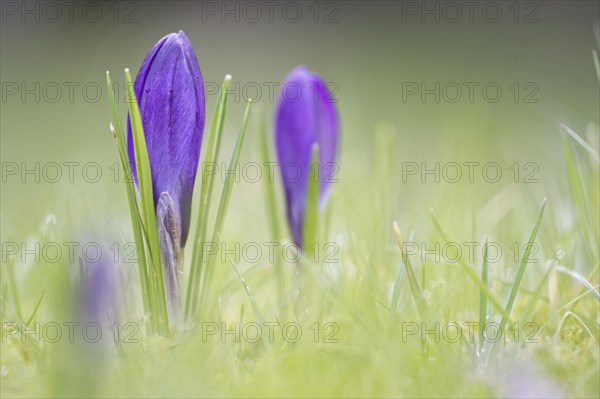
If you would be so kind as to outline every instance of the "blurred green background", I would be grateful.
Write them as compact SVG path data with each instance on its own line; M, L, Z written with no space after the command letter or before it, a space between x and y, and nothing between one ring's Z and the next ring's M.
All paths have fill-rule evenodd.
M598 123L599 93L591 53L598 45L593 30L600 9L597 1L480 2L469 21L468 9L457 2L463 15L454 23L455 9L443 2L350 1L331 2L282 2L274 8L271 23L268 8L259 2L261 18L243 2L155 1L118 2L77 2L71 16L66 6L60 6L61 17L44 2L4 2L0 37L2 96L1 110L2 206L2 236L20 236L39 225L50 212L63 220L69 216L82 222L107 222L129 231L124 188L114 177L117 152L108 127L110 112L103 74L108 69L120 87L117 93L123 117L126 113L122 69L129 66L135 74L145 56L158 39L171 31L184 30L194 45L207 87L207 114L211 116L217 97L214 90L227 72L233 76L235 84L225 136L225 160L238 129L244 106L244 95L255 96L260 87L260 104L271 124L273 107L268 86L282 81L291 68L303 63L335 85L342 128L339 183L356 192L372 168L372 159L382 156L372 149L376 130L392 131L396 181L392 185L392 213L411 228L418 225L429 207L451 207L459 211L478 209L513 180L510 166L517 162L522 174L527 161L537 164L536 183L526 184L519 178L518 185L536 205L553 191L566 190L559 127L564 122L583 136L589 122ZM437 183L423 184L416 175L401 181L403 162L427 163L448 162L497 162L502 165L502 180L490 184L477 175L475 183ZM264 217L260 185L243 182L234 191L230 217L251 236L263 231ZM463 88L462 98L454 103L428 95L422 102L419 93L403 99L403 86L424 83L428 88L454 82ZM245 162L258 160L258 138L251 127L242 157ZM91 183L82 178L83 166L95 161L102 167L99 182ZM502 88L502 97L495 103L483 99L481 86L491 82ZM44 179L44 167L49 162L60 163L62 176L56 184ZM23 168L34 168L39 161L40 183L31 175L20 177ZM465 82L477 82L473 102L468 101ZM69 180L66 162L76 162L73 184ZM447 213L456 224L464 221L465 212ZM366 210L370 202L358 196L356 206ZM448 202L448 187L462 196ZM92 164L85 175L93 179L97 168ZM290 22L298 8L302 13L297 23ZM419 14L427 7L439 14ZM515 81L520 89L516 102L514 86ZM494 15L498 9L502 15L493 24ZM17 163L17 175L7 173ZM23 89L33 90L34 94L23 94ZM343 222L333 229L344 230Z

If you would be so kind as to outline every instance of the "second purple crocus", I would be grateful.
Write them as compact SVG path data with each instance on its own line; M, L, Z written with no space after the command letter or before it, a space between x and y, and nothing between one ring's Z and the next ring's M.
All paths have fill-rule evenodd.
M301 65L291 71L284 82L278 101L275 125L275 137L277 154L284 185L287 207L287 217L295 244L302 248L302 241L308 182L311 177L311 157L313 144L319 144L319 206L324 205L331 182L331 172L338 169L334 166L337 158L339 135L339 122L334 98L321 77Z

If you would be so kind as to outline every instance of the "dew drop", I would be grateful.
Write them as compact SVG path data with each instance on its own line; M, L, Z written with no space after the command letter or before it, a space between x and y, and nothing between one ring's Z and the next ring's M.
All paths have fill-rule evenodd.
M48 214L45 219L45 224L48 225L56 225L57 221L57 219L55 215L53 214Z
M558 249L555 253L555 259L558 260L563 259L565 255L565 253L562 249Z

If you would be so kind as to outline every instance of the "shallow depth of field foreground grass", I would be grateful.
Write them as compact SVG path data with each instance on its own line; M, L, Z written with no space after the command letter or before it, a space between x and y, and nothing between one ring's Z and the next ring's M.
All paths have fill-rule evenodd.
M384 130L375 135L379 161L362 179L365 189L353 193L353 184L339 184L330 204L332 227L344 220L345 231L326 237L340 249L331 257L339 263L316 263L299 271L315 273L311 280L317 295L309 313L298 312L294 298L298 280L293 263L262 262L233 264L233 254L217 265L210 303L198 324L187 331L174 331L167 337L145 335L135 265L121 264L119 337L105 324L103 338L97 343L87 343L97 334L74 327L74 343L68 343L66 326L61 341L54 344L55 330L32 333L22 342L22 333L2 333L2 396L100 396L121 397L144 396L300 396L394 396L409 397L562 396L589 397L598 395L598 230L598 165L591 155L564 132L564 152L568 166L561 178L559 194L548 194L544 206L542 197L532 198L517 189L505 189L493 195L484 206L473 210L460 186L449 186L446 197L461 203L461 214L453 214L455 206L436 199L439 207L430 210L427 223L408 229L398 220L405 244L407 263L403 262L389 213L391 197L388 193L398 176L386 163L395 161L388 142L391 138ZM29 319L31 326L74 321L79 295L79 269L69 264L41 263L14 283L15 262L3 268L2 322ZM68 241L73 229L66 221L48 219L31 237L43 243ZM232 228L226 242L235 249L235 242L249 243L242 226ZM495 323L483 341L479 322ZM483 267L487 267L489 292L482 291ZM524 249L533 236L533 249L523 265ZM276 278L280 265L285 288L279 292ZM483 266L484 237L488 237L488 263ZM499 338L498 326L506 321L504 334ZM506 308L511 293L515 294L511 310ZM472 260L465 242L474 247ZM234 190L235 199L243 197L241 190ZM416 193L403 196L419 200ZM227 223L243 223L232 217ZM515 288L517 274L523 278ZM511 317L503 321L502 310ZM515 242L521 250L510 248Z

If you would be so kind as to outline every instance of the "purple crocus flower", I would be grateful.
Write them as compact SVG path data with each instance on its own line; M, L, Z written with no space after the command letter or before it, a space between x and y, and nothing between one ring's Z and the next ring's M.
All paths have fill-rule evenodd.
M310 165L313 144L319 144L319 205L324 206L331 180L330 173L334 170L338 146L339 126L335 100L321 77L303 66L299 66L290 72L284 83L279 97L275 124L276 148L284 184L287 206L287 216L295 243L301 248L308 182L312 175Z
M76 303L76 316L82 328L82 336L74 340L69 340L70 344L57 349L65 354L57 357L59 361L57 367L61 375L77 375L78 381L85 385L76 384L86 392L75 392L72 387L57 396L66 397L73 396L82 397L97 393L102 386L101 377L116 362L117 349L121 342L121 334L125 331L122 327L121 318L125 298L121 289L121 270L112 259L111 253L106 246L100 243L101 256L93 260L85 260L79 256L79 269L73 268L74 281L79 280L80 294Z
M181 251L186 242L190 225L190 212L193 189L199 158L205 119L205 107L203 81L196 56L190 42L184 32L180 31L168 35L159 40L146 57L136 78L134 86L141 114L150 164L160 246L165 274L170 291L170 309L177 307L173 302L178 299L179 287L182 272ZM134 178L137 182L131 125L128 119L128 153L131 161Z
M120 278L118 270L115 264L102 258L92 262L85 262L80 258L79 270L82 294L81 308L83 317L85 322L94 322L101 326L102 331L107 330L109 327L119 320L119 306L121 293L119 292Z

